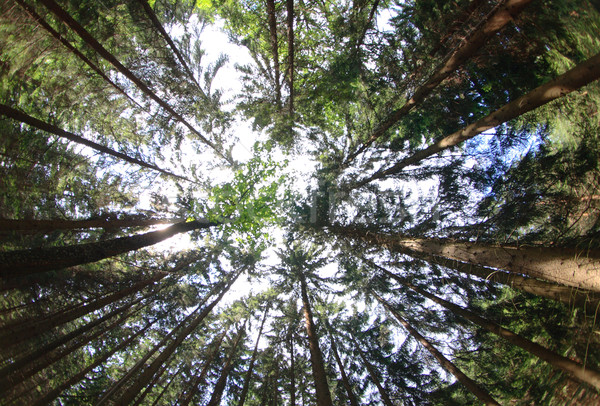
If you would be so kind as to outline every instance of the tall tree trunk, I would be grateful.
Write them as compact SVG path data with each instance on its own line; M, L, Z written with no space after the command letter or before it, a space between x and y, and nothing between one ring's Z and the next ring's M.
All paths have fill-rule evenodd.
M127 99L140 108L143 107L132 98L120 87L116 84L96 65L78 50L67 40L59 33L55 30L36 12L34 8L29 5L22 0L15 0L35 21L45 29L57 40L63 44L68 49L85 63L115 89L120 93L124 95Z
M168 389L179 375L184 370L183 366L181 367L180 367L178 371L173 375L162 389L161 391L156 397L151 406L155 406L161 404L162 403L159 403L164 395Z
M371 26L376 12L379 5L379 0L375 0L372 6L367 20L364 25L356 42L353 46L353 50L352 54L354 58L356 55L363 44L368 30Z
M278 48L277 25L275 13L275 4L274 0L266 0L266 5L270 38L272 53L273 53L274 73L276 103L279 109L281 109L281 94L280 71L279 57Z
M309 343L309 347L311 355L311 364L316 393L316 402L318 406L332 406L332 402L321 352L318 341L318 337L314 323L307 291L307 284L304 274L300 273L301 294L303 303L306 326Z
M290 119L293 119L294 109L294 55L295 51L294 40L294 0L286 0L287 22L287 31L288 53L288 68L289 92L289 109Z
M376 386L381 397L382 402L387 406L394 406L385 389L380 382L375 370L367 359L360 346L356 338L352 336L353 341L356 349L372 381Z
M168 367L168 362L165 362L160 368L139 396L135 400L130 406L140 406L148 394L153 390L156 384L160 379Z
M62 219L44 220L26 220L0 219L0 230L5 231L24 231L49 232L64 230L73 230L97 228L101 228L107 230L112 230L130 227L147 227L155 225L172 224L185 221L179 218L171 219L149 218L136 218L132 217L128 218L113 219L106 217L93 218L80 220L66 220Z
M330 328L329 334L330 332L330 338L331 346L332 350L340 371L340 373L344 387L346 390L351 406L359 406L358 402L354 393L352 389L352 385L350 383L347 375L345 371L343 363L338 351L336 343L333 334Z
M489 393L482 388L475 382L467 376L412 327L408 322L403 319L397 311L378 295L374 292L370 292L398 321L402 326L436 358L442 367L455 376L457 380L463 384L470 392L486 405L492 405L499 406L499 403L494 400Z
M252 376L254 365L258 352L258 347L259 343L262 333L265 321L268 313L269 308L268 306L265 310L261 324L259 330L255 345L249 365L244 382L243 386L242 391L239 397L238 406L243 406L247 395L252 378Z
M226 385L228 377L233 367L233 359L236 353L239 344L244 334L245 327L245 323L239 330L235 341L231 349L230 353L220 374L219 378L216 383L212 394L207 406L216 406L220 405L222 396L224 392Z
M163 272L145 280L141 281L129 287L103 297L81 306L73 308L66 312L59 312L49 316L47 315L30 323L22 323L14 327L9 326L3 327L3 333L0 337L0 347L7 348L13 345L21 343L35 336L41 335L49 331L54 328L74 320L126 297L131 294L138 292L150 285L154 284L166 276Z
M390 250L400 252L410 250L420 254L427 254L476 265L500 269L513 273L525 275L585 290L600 292L600 250L583 250L571 248L551 247L516 246L443 239L404 238L400 235L394 235L371 232L351 227L336 227L330 227L331 231L341 236L359 239L368 243L385 247Z
M34 406L43 406L51 404L54 399L59 396L61 392L82 380L90 372L95 368L103 364L114 354L126 348L138 337L143 335L158 319L156 319L132 335L126 340L104 354L96 358L91 364L84 368L64 382L55 388L45 394L40 398L35 401Z
M217 224L202 220L177 223L165 229L132 236L122 237L110 240L62 247L41 248L4 252L0 252L0 277L7 278L34 274L54 270L62 269L67 267L95 262L155 244L180 233L212 227Z
M562 370L577 380L591 385L597 389L600 389L600 373L585 367L582 364L562 356L509 330L466 309L454 304L415 286L404 279L384 269L386 274L396 280L403 285L413 290L457 314L465 318L526 351L547 362L555 368Z
M350 186L351 190L365 185L374 180L381 179L394 174L400 173L405 167L417 164L424 159L442 151L449 149L490 129L520 116L541 106L566 95L600 78L600 53L581 63L572 69L504 106L487 116L417 152L386 169L380 169L372 175Z
M209 356L206 360L200 372L199 372L193 377L188 385L188 393L182 392L179 398L179 406L188 406L192 400L194 395L198 392L198 387L204 384L209 368L219 352L221 344L227 333L226 329L213 343L210 347L214 347L213 351L211 352Z
M0 114L12 119L19 121L43 131L53 134L57 136L79 144L84 145L92 149L101 153L106 154L127 162L162 173L169 176L184 180L189 182L196 183L188 178L178 175L163 169L153 164L150 164L94 142L70 132L64 130L52 124L40 120L4 104L0 104Z
M184 328L177 335L173 340L161 353L138 377L135 381L125 392L121 397L119 401L120 404L128 404L134 400L137 395L148 383L163 363L168 360L179 346L199 325L220 301L240 274L239 270L233 277L222 289L218 297L214 300L196 317Z
M404 105L390 113L386 119L378 125L369 138L353 153L349 155L345 162L345 166L363 152L377 139L382 136L396 123L424 100L443 80L447 78L462 64L477 52L485 43L489 39L512 20L532 0L509 0L487 17L467 39L449 55L426 82L417 89L409 99L405 101Z
M205 144L211 148L219 156L231 164L235 163L231 159L224 155L218 147L210 141L196 129L167 103L163 100L134 74L128 69L113 55L109 52L82 26L76 21L61 7L53 0L40 0L56 17L78 34L78 36L103 58L112 64L115 68L132 82L149 97L164 109L193 133Z
M293 339L291 333L289 338L290 344L290 406L296 406L296 394L295 373L295 367L294 350Z

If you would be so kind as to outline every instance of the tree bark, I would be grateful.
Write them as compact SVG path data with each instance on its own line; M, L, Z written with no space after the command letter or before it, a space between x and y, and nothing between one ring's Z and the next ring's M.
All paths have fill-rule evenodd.
M524 114L552 101L564 96L600 78L600 54L597 54L581 64L521 97L509 103L487 116L417 152L386 169L380 169L372 175L350 186L351 190L365 185L374 180L381 179L394 174L400 173L405 167L417 164L424 159L442 151L449 149L488 130Z
M290 333L289 342L290 340L290 406L296 406L296 396L295 373L295 369L294 350L293 339Z
M266 0L266 5L270 38L271 45L273 56L275 89L276 103L279 109L281 108L281 94L280 71L279 56L278 49L277 26L275 12L275 4L274 0Z
M106 217L93 218L80 220L53 219L51 220L30 220L0 219L0 231L25 231L50 232L64 230L73 230L97 228L101 228L107 230L114 230L122 228L135 227L147 227L155 225L170 224L185 221L184 219L166 219L144 218L132 218L113 219Z
M289 89L289 113L291 117L293 117L294 111L294 59L295 48L294 43L294 0L286 0L287 22L287 31L288 53L288 67Z
M216 406L220 405L222 396L225 389L228 377L233 367L233 358L235 355L239 344L244 334L245 322L238 332L237 337L231 349L231 351L226 361L219 378L216 383L212 394L207 406Z
M212 148L215 153L229 163L234 164L231 159L224 155L217 146L205 137L167 103L163 100L134 74L128 69L113 55L109 52L82 26L76 21L62 8L53 0L40 0L56 17L78 34L80 38L102 57L109 62L121 73L125 76L149 97L153 100L198 137L203 143Z
M468 377L457 367L440 352L428 341L421 335L406 321L390 305L374 292L371 292L374 297L396 318L401 325L436 358L442 367L455 376L457 380L463 384L470 392L486 405L491 405L500 406L499 403L494 400L489 393Z
M238 406L243 406L249 389L250 383L252 379L252 375L255 361L258 353L258 347L261 336L268 312L268 307L267 307L264 314L259 330L255 345L249 365L244 382L243 388L239 398Z
M508 0L505 4L497 8L464 42L449 55L430 78L413 93L412 97L405 101L403 106L395 110L382 122L378 126L357 151L349 155L345 162L345 166L363 152L377 139L382 136L396 123L424 100L441 82L447 78L462 64L472 56L483 46L485 42L516 17L531 0Z
M62 247L41 248L4 252L0 252L0 277L5 278L28 275L95 262L155 244L180 233L212 227L217 224L204 220L177 223L165 229L132 236L122 237L110 240Z
M159 403L162 398L162 397L170 386L175 380L179 374L183 371L183 367L180 367L178 371L174 374L158 395L156 397L151 406L155 406L161 404Z
M321 352L318 341L318 337L314 323L307 291L307 285L305 277L301 272L300 276L301 294L303 303L306 327L309 343L309 347L311 355L311 364L316 393L316 400L317 406L332 406L332 402Z
M169 176L184 180L193 183L197 183L187 178L163 169L153 164L150 164L94 142L70 132L64 130L52 124L42 121L4 104L0 104L0 114L12 119L22 122L30 126L79 144L84 145L98 152L109 155L130 163L159 172Z
M394 406L385 389L381 384L373 367L367 359L362 350L358 342L354 336L352 336L353 341L356 349L366 368L371 380L376 386L381 397L382 402L387 406Z
M338 350L332 333L330 329L330 339L332 350L340 371L340 373L344 387L346 390L351 406L359 406L358 402L354 393L352 389L352 385L350 383L347 375L345 371L344 366L338 351Z

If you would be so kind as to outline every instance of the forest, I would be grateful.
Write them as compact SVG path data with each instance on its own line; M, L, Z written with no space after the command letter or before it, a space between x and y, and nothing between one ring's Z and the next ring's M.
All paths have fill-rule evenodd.
M0 0L0 405L230 405L234 406L585 405L600 403L600 3L587 0Z

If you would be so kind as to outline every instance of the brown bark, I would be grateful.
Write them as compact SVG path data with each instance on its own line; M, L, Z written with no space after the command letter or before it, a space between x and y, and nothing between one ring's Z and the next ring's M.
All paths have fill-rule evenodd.
M52 124L42 121L4 104L0 104L0 114L12 119L22 122L28 125L79 144L84 145L97 151L117 158L130 163L146 168L180 179L194 183L195 182L187 178L173 173L163 169L153 164L150 164L133 157L127 155L89 140L70 132L64 130Z
M290 343L290 406L296 406L296 395L295 374L295 367L293 337L290 335L289 339Z
M288 69L289 91L289 114L293 117L294 111L294 56L295 50L294 41L294 0L286 0L287 22L287 31L288 53Z
M261 324L259 330L255 345L249 365L244 382L243 388L241 393L239 397L238 406L243 406L249 389L250 383L252 379L252 375L255 361L258 353L258 347L261 336L268 312L268 306L265 310Z
M274 71L275 91L276 103L279 109L281 107L281 95L280 72L279 56L278 49L277 26L275 12L275 4L274 0L266 0L266 5L270 38L271 46L273 55Z
M116 219L111 219L107 217L99 217L90 219L76 220L55 219L51 220L28 220L0 219L0 231L25 231L48 232L63 230L72 230L96 228L101 228L107 230L112 230L131 227L147 227L155 225L170 224L185 221L181 219L128 218Z
M600 390L600 373L585 367L582 364L562 356L509 330L466 309L438 297L428 292L413 285L409 282L398 276L386 270L385 273L399 282L403 285L413 290L457 314L465 318L526 351L547 362L555 368L562 370L577 380L587 383Z
M356 349L372 381L376 386L381 397L382 402L387 406L394 406L385 389L381 384L373 367L370 363L366 358L358 342L355 337L352 337Z
M166 385L165 384L161 391L156 397L152 404L152 406L154 406L159 405L163 395L164 395L167 390L175 380L178 376L184 369L182 365L179 369L169 380Z
M489 393L482 388L475 382L467 376L412 327L409 323L402 318L398 312L394 309L376 293L371 292L374 297L393 315L404 328L436 358L442 367L455 376L457 380L463 384L470 392L486 405L494 405L499 406L499 403L494 400Z
M318 406L332 406L332 402L326 375L322 355L318 341L318 337L308 296L306 279L304 275L300 274L301 293L304 310L305 320L311 357L311 364L316 393L316 402Z
M59 33L55 30L36 12L34 8L29 5L22 0L15 0L35 21L50 33L53 37L64 45L68 49L85 63L115 89L133 103L140 108L143 108L120 87L116 84L96 65L78 50L67 40Z
M330 337L331 347L335 358L339 368L342 381L344 387L347 393L351 406L359 406L358 402L354 393L352 389L352 385L350 383L347 375L345 371L344 366L338 351L337 346L332 333L330 332Z
M442 151L449 149L490 129L520 116L541 106L566 95L600 78L600 54L597 54L581 64L521 97L509 103L487 116L417 152L386 169L381 170L349 187L353 189L363 186L374 180L381 179L387 176L399 173L406 167L417 164L424 159Z
M373 132L357 151L349 155L345 162L346 165L364 151L377 139L382 136L396 123L424 100L441 82L447 78L462 64L477 52L485 43L488 39L492 37L515 17L532 0L508 0L505 4L498 8L457 48L449 55L430 78L414 92L412 96L400 108L393 111Z
M180 233L211 227L217 224L202 220L177 223L165 229L132 236L122 237L110 240L62 247L41 248L4 252L0 252L0 277L5 278L34 274L54 270L62 269L67 267L95 262L155 244Z
M220 405L222 396L225 389L228 377L233 367L233 359L236 354L237 349L242 337L243 337L245 328L245 322L244 325L240 328L238 332L237 337L231 349L230 353L220 374L219 378L216 383L212 394L207 406L216 406Z
M40 0L41 3L54 13L56 17L78 34L80 38L99 54L103 58L112 64L115 68L132 82L149 97L153 100L198 137L203 143L212 148L215 153L229 163L233 164L230 158L226 157L217 146L205 137L167 103L163 100L134 74L128 69L113 55L109 52L82 26L76 21L62 8L53 0Z

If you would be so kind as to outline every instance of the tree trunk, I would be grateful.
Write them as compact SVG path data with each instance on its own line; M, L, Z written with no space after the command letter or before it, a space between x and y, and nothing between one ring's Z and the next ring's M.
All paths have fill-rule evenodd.
M362 350L358 342L354 336L352 336L354 343L355 347L361 358L373 383L374 383L378 390L380 394L382 402L387 406L394 406L385 389L381 384L373 367L367 359Z
M169 380L167 384L163 387L161 391L156 397L152 404L152 406L160 405L160 401L167 390L175 380L178 376L184 369L182 365L179 369Z
M133 103L140 108L143 107L132 98L120 87L116 84L96 65L78 50L67 40L59 33L55 30L36 12L34 8L27 4L22 0L15 0L35 21L50 33L53 37L64 45L68 49L85 63L115 89Z
M194 183L197 183L187 178L173 173L163 169L153 164L150 164L94 142L70 132L64 130L52 124L42 121L4 104L0 104L0 114L12 119L22 122L30 126L68 140L88 147L101 153L106 154L127 162L162 173L166 175Z
M78 34L80 38L99 54L103 58L112 64L115 68L132 82L149 97L153 100L198 137L203 143L212 148L215 153L231 164L234 164L231 159L227 157L219 150L215 144L210 141L205 137L167 103L163 100L128 69L113 55L109 52L82 26L76 21L62 8L53 0L40 0L57 18Z
M513 332L504 328L492 321L486 319L470 311L436 296L411 284L411 283L396 275L386 270L385 273L396 280L403 285L413 290L455 313L480 326L537 357L549 363L555 368L562 370L577 380L591 385L597 389L600 389L600 374L596 371L585 368L582 364L562 356Z
M294 0L286 0L287 22L287 31L288 53L288 67L289 89L289 113L291 117L293 117L294 111L294 55L295 50L294 41Z
M353 392L352 387L346 374L343 363L337 349L337 347L332 333L330 329L330 337L331 347L335 358L337 363L340 370L340 374L342 379L342 382L346 390L351 406L359 406L356 397Z
M41 248L4 252L0 252L0 277L5 278L34 274L95 262L155 244L180 233L211 227L217 224L203 220L177 223L165 229L132 236L122 237L110 240L60 247Z
M50 232L64 230L73 230L97 228L101 228L107 230L114 230L122 228L135 227L149 227L154 225L171 224L184 221L184 219L165 219L143 218L117 218L113 219L106 217L99 217L90 219L78 220L66 220L62 219L44 220L24 220L0 219L0 230L5 231L21 231Z
M535 109L554 100L564 96L600 78L600 53L585 61L572 69L504 106L498 110L468 126L438 141L426 148L402 160L389 168L379 170L369 177L350 186L351 190L370 183L371 181L399 173L407 166L415 165L424 159L437 153L453 147L486 131Z
M316 400L317 406L332 406L332 402L330 394L322 356L318 341L318 337L314 323L308 296L306 280L304 275L300 273L301 293L303 303L306 326L309 343L309 347L311 355L311 364L316 393Z
M226 361L218 380L214 387L213 392L207 406L220 406L222 396L225 389L228 377L233 367L233 358L235 355L239 344L244 334L245 322L238 332L237 337L231 349L231 351Z
M153 390L156 384L162 376L168 367L168 363L164 363L157 372L152 379L148 384L140 395L130 406L139 406L143 402L147 395L149 393Z
M389 311L393 314L400 324L402 324L410 334L426 348L438 361L442 367L455 376L457 380L463 384L470 392L486 405L492 405L501 406L490 395L490 394L468 377L421 335L406 321L390 305L374 292L371 292L374 297Z
M243 406L249 389L250 383L252 379L252 375L255 361L258 353L258 347L261 336L268 311L268 307L267 307L264 314L259 330L255 345L246 376L242 390L239 399L238 406Z
M339 235L362 240L368 243L385 247L390 250L400 252L413 251L419 254L427 254L476 265L504 270L512 273L521 274L585 290L600 292L600 250L584 250L571 248L519 246L504 244L504 245L444 239L431 239L403 238L402 236L370 232L351 227L330 227L331 231Z
M208 372L210 366L216 357L219 351L221 344L227 333L226 329L213 344L214 349L204 363L202 369L190 382L188 386L189 387L187 395L183 392L182 392L179 399L179 406L188 406L190 403L195 393L197 393L199 385L204 384L206 376Z
M22 323L14 327L8 326L3 328L3 333L0 337L0 347L7 348L15 344L19 344L35 336L41 335L49 331L54 328L74 320L126 297L129 295L140 291L146 287L164 278L167 275L160 273L149 279L137 283L132 286L113 293L84 305L73 308L66 312L59 312L49 316L45 316L30 323Z
M480 24L477 29L450 54L436 70L430 78L413 93L412 97L405 101L403 106L389 114L386 120L379 124L370 136L357 151L349 155L345 162L345 166L363 152L377 139L382 136L396 123L424 100L443 80L447 78L462 64L477 52L485 43L489 39L512 20L532 0L508 0L505 4L499 7Z
M295 373L295 369L294 350L293 339L290 333L290 339L289 337L290 345L290 406L296 406L296 396Z
M266 0L266 5L271 46L273 55L274 71L275 91L276 103L279 109L281 109L281 94L280 71L278 48L277 27L275 12L275 4L274 0Z

